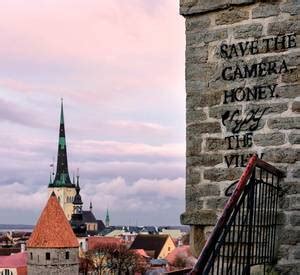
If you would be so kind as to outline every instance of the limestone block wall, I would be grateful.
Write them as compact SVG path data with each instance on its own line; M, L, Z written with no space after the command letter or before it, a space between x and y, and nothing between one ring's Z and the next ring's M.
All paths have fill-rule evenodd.
M182 224L191 225L191 243L195 254L199 253L208 234L215 223L227 199L224 194L225 189L235 180L239 178L251 154L256 153L265 160L285 172L286 176L281 183L286 193L281 202L281 209L283 213L283 228L280 233L279 260L277 268L296 274L300 269L300 114L300 0L290 0L257 1L252 0L180 0L180 11L186 20L186 139L186 212L181 215Z
M27 252L28 254L28 259L27 266L29 275L38 275L51 274L64 275L68 275L79 274L78 248L61 249L47 248L28 248ZM46 253L50 253L50 260L46 260ZM69 256L67 260L66 256L66 252L69 252Z

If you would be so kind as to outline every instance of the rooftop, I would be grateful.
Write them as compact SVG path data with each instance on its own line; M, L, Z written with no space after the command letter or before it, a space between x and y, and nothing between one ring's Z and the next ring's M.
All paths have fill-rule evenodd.
M157 258L166 242L169 237L168 235L151 235L153 234L148 235L140 234L136 236L136 237L130 248L131 249L144 249L148 255L150 251L154 252L154 258Z
M15 268L27 266L27 253L25 252L21 252L19 253L14 254L7 256L0 256L0 268Z
M27 247L40 248L70 248L79 246L77 239L59 203L54 193L52 193L38 221L30 238L27 242Z
M119 246L122 244L122 240L121 240L117 238L111 237L94 236L88 238L88 250L92 250L97 249L102 247L111 246Z

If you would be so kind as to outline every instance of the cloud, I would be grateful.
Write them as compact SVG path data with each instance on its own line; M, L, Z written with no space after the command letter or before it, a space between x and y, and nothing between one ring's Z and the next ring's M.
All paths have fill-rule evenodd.
M81 170L83 179L87 181L93 181L101 179L113 178L117 176L121 176L127 179L136 180L143 177L160 179L166 177L171 178L182 177L185 173L185 149L184 144L167 144L155 145L140 143L119 142L111 140L83 140L70 141L67 146L68 151L69 169L71 173L78 168ZM6 133L0 133L0 161L2 164L0 167L0 185L11 180L15 181L24 180L37 184L47 184L49 175L49 166L52 161L52 156L56 156L57 152L57 143L56 136L52 141L48 138L20 136L11 136Z
M87 4L80 1L62 1L58 4L53 4L53 1L47 0L39 4L13 0L8 3L1 3L2 17L0 24L1 31L0 38L0 56L2 61L0 65L0 79L16 89L22 91L46 91L58 94L62 92L78 100L91 103L101 103L120 99L124 102L132 102L137 97L145 95L151 91L157 100L162 95L161 90L174 89L174 84L183 85L184 43L184 19L178 15L178 4L171 0L166 0L161 4L151 4L135 0L125 4L121 1L115 0L103 2L91 1Z
M9 209L16 210L16 209L29 210L41 209L45 203L47 196L47 192L46 187L42 187L35 191L32 190L32 186L25 185L17 182L7 185L1 185L0 199L1 203L0 205L0 209L4 209L9 210Z
M92 160L93 159L112 159L110 158L119 159L130 159L133 157L139 157L144 160L151 159L183 159L185 155L185 149L184 144L169 144L153 145L142 143L135 143L111 141L85 140L73 142L70 145L72 148L73 153L72 154Z
M0 2L1 15L0 30L0 128L0 186L17 201L16 205L29 202L24 194L32 194L36 208L41 200L38 196L48 184L50 162L57 152L59 98L64 96L67 143L70 171L80 168L82 185L97 186L100 200L102 195L99 189L113 185L122 189L126 198L108 191L103 195L110 197L118 209L118 198L122 198L121 206L131 205L127 216L142 221L160 222L167 217L170 223L177 220L185 201L172 193L185 176L184 115L185 106L184 79L184 19L178 13L178 2L173 0L155 1L139 0L125 1L117 0L105 1L91 0L87 3L80 0L47 0L38 2L32 1L13 0ZM28 208L22 217L17 213L23 210L15 209L0 212L0 220L7 221L33 220L37 213L33 208ZM112 210L116 224L125 222L126 217L120 210ZM21 190L15 194L7 189L10 185ZM159 205L159 210L145 212L139 213L140 209L156 209Z
M157 224L161 225L170 224L179 224L179 216L184 210L185 182L184 178L178 178L171 180L166 178L162 179L140 179L132 183L128 182L121 176L110 181L96 184L84 184L82 191L82 195L85 201L87 207L89 200L93 202L95 213L102 218L101 213L104 216L105 211L108 206L111 214L112 222L122 224Z
M28 110L20 105L13 102L12 101L4 100L0 98L0 121L5 121L19 124L24 126L35 127L42 127L46 126L41 122L43 121L36 119L36 116L33 116L32 112Z
M99 219L108 207L115 222L125 223L131 220L132 223L138 219L140 223L151 223L151 221L146 219L146 215L154 215L159 216L168 213L172 219L170 220L166 217L156 219L155 223L171 222L174 216L178 217L184 206L184 194L185 182L184 178L177 178L173 180L167 179L140 179L132 183L128 182L123 177L118 177L109 181L90 184L83 184L81 194L85 204L86 209L89 205L89 201L93 202L94 211ZM34 190L33 186L26 185L17 182L10 184L1 186L0 201L1 201L0 208L1 211L0 216L7 210L12 211L20 210L26 213L33 211L38 215L42 210L47 200L47 190L45 186ZM34 223L38 216L26 220Z

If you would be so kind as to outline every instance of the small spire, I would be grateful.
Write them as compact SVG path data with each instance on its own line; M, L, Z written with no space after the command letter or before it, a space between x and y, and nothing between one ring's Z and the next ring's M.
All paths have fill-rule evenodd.
M90 207L89 207L91 212L92 212L93 206L92 205L92 201L90 201Z
M110 222L109 211L108 213L108 209L107 207L105 222L106 227L109 227Z

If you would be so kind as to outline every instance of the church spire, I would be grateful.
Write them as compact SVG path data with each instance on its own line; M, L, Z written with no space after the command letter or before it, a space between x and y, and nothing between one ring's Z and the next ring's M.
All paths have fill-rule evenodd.
M110 221L108 209L107 209L105 221L105 226L108 227L109 227Z
M67 154L66 145L65 129L64 120L63 103L63 99L61 99L61 104L60 123L59 136L58 149L57 162L56 169L56 173L52 186L62 187L67 186L72 186L71 180L69 175L68 166Z

